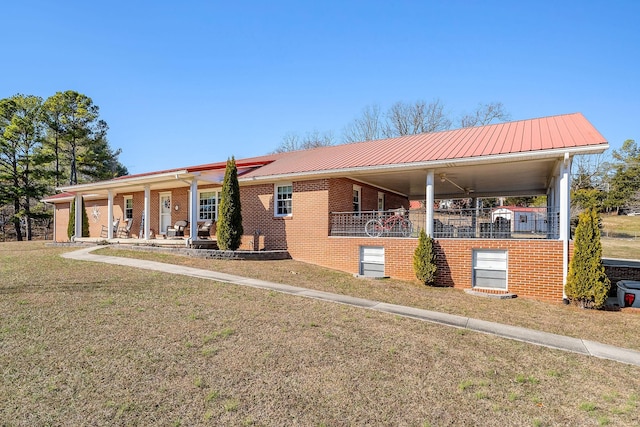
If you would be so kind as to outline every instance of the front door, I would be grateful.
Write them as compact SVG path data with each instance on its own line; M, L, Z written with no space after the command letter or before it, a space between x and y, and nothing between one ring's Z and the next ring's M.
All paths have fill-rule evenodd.
M159 212L160 224L160 234L166 234L167 229L171 224L171 193L161 193L160 196L160 208Z

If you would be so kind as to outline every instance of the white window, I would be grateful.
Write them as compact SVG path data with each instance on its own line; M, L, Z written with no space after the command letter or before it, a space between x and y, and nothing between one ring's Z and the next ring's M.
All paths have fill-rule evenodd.
M275 204L274 208L275 216L281 217L288 216L292 216L292 199L293 187L291 183L285 184L275 184L275 194L274 198Z
M508 255L506 250L473 249L473 287L489 289L507 290L507 275Z
M378 192L377 207L378 211L384 211L385 199L385 194L381 192Z
M353 189L353 212L359 213L361 210L361 187L354 184Z
M205 221L210 220L215 221L218 217L219 203L220 195L218 191L208 191L199 191L198 220Z
M129 220L133 219L133 197L131 196L124 196L124 218L125 220Z

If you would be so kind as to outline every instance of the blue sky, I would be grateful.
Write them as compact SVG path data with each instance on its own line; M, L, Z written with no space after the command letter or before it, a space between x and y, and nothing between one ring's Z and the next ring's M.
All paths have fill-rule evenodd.
M134 173L213 162L265 154L274 150L287 132L333 131L339 140L343 129L366 105L377 104L384 110L397 101L442 100L453 118L470 111L480 103L502 102L515 120L581 111L616 149L626 139L640 140L640 1L598 1L348 1L130 1L113 0L105 2L26 0L3 5L2 68L0 72L0 98L19 93L48 97L58 91L75 90L90 96L109 125L109 144L123 150L120 160Z

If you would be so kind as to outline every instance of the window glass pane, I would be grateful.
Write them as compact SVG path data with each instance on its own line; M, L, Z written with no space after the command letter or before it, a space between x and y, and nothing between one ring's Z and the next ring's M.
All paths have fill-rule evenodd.
M353 192L353 211L355 212L359 212L360 210L360 192L358 189L354 189Z
M211 192L201 192L199 195L199 212L198 219L204 221L208 220L212 220L212 221L217 219L217 211L218 201L217 192L213 191Z
M133 217L133 199L131 198L126 198L124 199L125 203L125 219L132 219Z
M276 191L276 214L280 216L288 215L292 215L292 185L285 185L281 186L277 186Z

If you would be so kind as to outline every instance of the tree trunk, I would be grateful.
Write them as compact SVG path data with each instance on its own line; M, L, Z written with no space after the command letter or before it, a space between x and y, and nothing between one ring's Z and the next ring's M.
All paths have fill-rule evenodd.
M18 200L14 200L14 215L12 219L16 233L16 240L19 241L23 241L23 239L20 221L19 217L17 215L20 209L20 205Z

